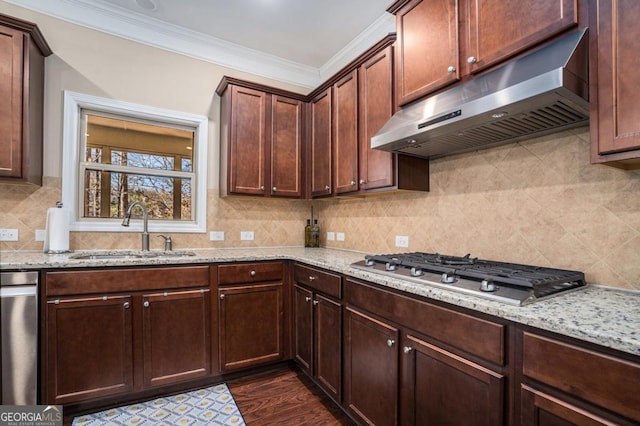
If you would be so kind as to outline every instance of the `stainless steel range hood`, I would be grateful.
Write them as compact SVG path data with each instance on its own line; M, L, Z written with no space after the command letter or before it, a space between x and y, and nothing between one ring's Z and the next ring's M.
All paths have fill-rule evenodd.
M426 158L433 158L512 142L587 124L589 119L588 86L588 42L585 29L574 32L535 52L515 60L495 70L409 106L397 112L371 140L372 148Z

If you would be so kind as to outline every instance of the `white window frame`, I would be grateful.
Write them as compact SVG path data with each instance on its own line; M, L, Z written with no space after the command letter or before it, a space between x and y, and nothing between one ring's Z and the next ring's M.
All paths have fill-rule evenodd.
M85 109L131 117L133 120L139 119L195 128L193 157L194 177L192 183L192 205L194 221L176 220L148 220L149 232L206 233L208 118L204 116L163 109L68 91L64 91L62 186L62 201L65 207L71 210L72 215L70 230L75 231L100 232L141 232L143 228L142 220L132 220L129 227L122 227L122 219L112 218L82 218L83 193L81 158L83 141L81 137L82 131L81 111Z

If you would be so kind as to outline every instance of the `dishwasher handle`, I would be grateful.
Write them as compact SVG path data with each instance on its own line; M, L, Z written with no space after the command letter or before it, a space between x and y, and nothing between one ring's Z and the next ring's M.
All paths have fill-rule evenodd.
M15 286L20 286L35 285L39 284L39 271L18 271L14 272L0 272L0 287Z

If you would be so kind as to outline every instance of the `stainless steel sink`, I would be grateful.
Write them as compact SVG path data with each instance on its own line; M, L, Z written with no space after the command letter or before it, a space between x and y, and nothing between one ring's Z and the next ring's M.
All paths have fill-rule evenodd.
M109 260L134 259L157 258L174 258L195 256L195 252L187 251L128 251L126 252L82 252L73 254L69 256L70 259L85 260Z

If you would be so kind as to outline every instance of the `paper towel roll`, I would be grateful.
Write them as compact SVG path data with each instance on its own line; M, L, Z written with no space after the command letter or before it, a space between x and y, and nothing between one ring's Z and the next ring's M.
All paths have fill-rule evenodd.
M45 239L44 244L44 251L50 253L60 253L69 251L69 239L70 217L70 211L65 208L49 208L47 211Z

